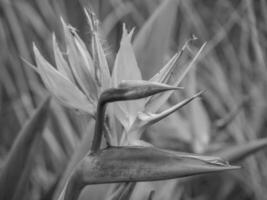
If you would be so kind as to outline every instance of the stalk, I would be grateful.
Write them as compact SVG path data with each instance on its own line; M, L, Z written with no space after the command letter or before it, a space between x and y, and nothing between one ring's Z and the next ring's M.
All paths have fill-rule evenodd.
M103 130L105 117L106 103L102 101L99 101L98 106L97 104L96 121L94 134L91 150L92 154L93 153L97 151L100 147L103 133Z

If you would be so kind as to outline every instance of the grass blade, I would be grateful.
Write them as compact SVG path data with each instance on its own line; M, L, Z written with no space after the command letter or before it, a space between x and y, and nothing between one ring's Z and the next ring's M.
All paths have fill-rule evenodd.
M34 114L27 123L22 129L14 143L1 172L0 179L0 200L6 200L11 199L14 194L20 179L22 175L22 171L23 171L29 157L31 149L36 140L40 139L43 130L45 126L46 119L48 114L48 110L49 102L50 98L47 98L42 105L38 108Z
M196 99L198 100L194 101L190 104L189 111L190 120L193 139L192 145L194 152L199 153L203 153L208 145L210 141L210 136L211 124L210 119L205 108L202 103L201 99ZM196 77L196 68L193 68L190 74L189 73L188 86L188 91L187 89L188 94L193 94L197 91L198 87Z
M137 60L139 64L145 80L150 78L162 67L164 60L165 55L168 50L171 38L171 34L173 29L178 6L178 0L166 0L161 3L148 20L143 26L143 27L139 32L136 37L134 41L134 49Z
M240 161L257 152L261 150L266 147L267 147L267 139L260 139L258 140L252 141L245 144L235 145L231 147L225 148L222 150L214 154L214 155L219 156L230 161L231 162L236 162Z
M58 200L58 199L62 200L64 196L66 185L70 178L73 171L78 163L89 153L93 135L91 132L95 124L93 119L90 119L88 126L86 130L89 131L88 133L84 134L79 145L78 145L70 159L66 167L60 176L58 180L55 185L56 188L52 191L51 192L51 197L52 195L54 200Z
M25 161L25 165L22 171L21 172L21 176L19 180L16 182L18 182L15 190L15 194L13 196L12 200L21 200L26 199L25 196L25 191L27 191L27 187L31 178L32 178L32 170L33 172L36 156L36 152L40 146L40 145L42 141L40 138L41 134L38 139L35 139L30 149L29 155L27 159Z

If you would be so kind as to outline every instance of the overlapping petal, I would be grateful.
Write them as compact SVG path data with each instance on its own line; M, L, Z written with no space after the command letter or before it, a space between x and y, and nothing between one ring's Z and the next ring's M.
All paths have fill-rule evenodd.
M76 82L77 82L79 87L86 95L88 99L91 103L96 104L97 101L98 89L95 79L92 73L93 71L93 63L88 51L87 50L84 43L82 41L77 34L74 28L69 25L65 24L65 23L62 18L62 22L64 31L67 53L67 57L70 64L70 67L73 74Z
M96 71L96 78L98 82L99 80L101 92L102 91L103 91L109 88L110 88L111 81L110 72L108 64L104 50L102 46L98 31L98 22L96 18L94 13L90 12L88 12L85 8L85 14L87 18L88 23L92 33L92 37L93 55L94 59Z
M65 60L63 55L56 41L56 38L54 33L52 37L53 43L53 48L55 60L56 65L57 69L59 72L60 73L74 83L74 78L69 65L67 61Z
M64 104L70 107L86 112L91 114L94 113L95 109L94 105L90 103L85 95L66 77L64 76L60 73L42 56L36 46L34 44L33 48L37 65L37 68L42 79L47 88L51 91L50 92Z
M122 80L142 80L142 76L136 60L131 42L131 40L133 33L133 28L128 34L125 26L124 24L123 29L123 33L120 45L120 47L115 60L114 67L112 75L113 84L116 88ZM122 109L124 113L125 112L130 124L132 123L137 115L138 111L143 110L145 102L145 99L140 99L142 100L138 100L130 102L121 102L117 104L118 109Z

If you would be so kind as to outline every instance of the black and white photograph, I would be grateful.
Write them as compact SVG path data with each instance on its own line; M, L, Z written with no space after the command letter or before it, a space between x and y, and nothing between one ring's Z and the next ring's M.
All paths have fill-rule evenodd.
M267 14L267 0L0 0L0 200L267 200Z

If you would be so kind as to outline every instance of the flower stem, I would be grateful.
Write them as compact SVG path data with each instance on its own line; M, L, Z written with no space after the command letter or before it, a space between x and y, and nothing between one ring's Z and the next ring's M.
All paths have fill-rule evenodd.
M91 149L92 154L98 150L99 150L101 143L103 132L104 123L105 117L106 103L102 102L104 101L99 101L97 108L96 117L96 121L94 135L92 144Z

